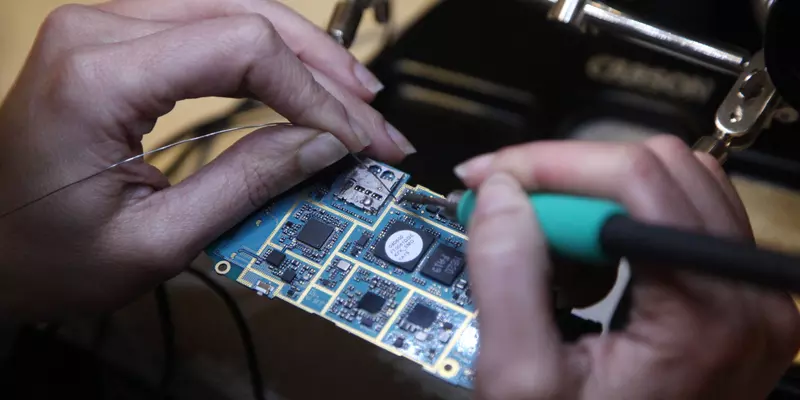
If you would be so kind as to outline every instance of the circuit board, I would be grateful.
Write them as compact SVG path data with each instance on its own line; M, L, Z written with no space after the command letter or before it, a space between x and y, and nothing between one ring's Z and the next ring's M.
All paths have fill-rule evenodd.
M390 352L418 363L427 371L450 383L472 389L478 347L478 327L466 267L465 249L467 242L464 226L447 218L439 208L398 201L408 191L433 196L441 196L421 186L412 187L408 183L408 175L392 167L370 160L360 163L352 162L311 180L267 205L220 238L206 250L213 260L215 272L239 283L270 299L277 298L333 322L339 327Z

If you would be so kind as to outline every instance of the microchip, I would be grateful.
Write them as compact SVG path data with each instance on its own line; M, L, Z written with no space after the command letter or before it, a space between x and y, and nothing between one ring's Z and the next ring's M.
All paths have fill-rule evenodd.
M290 268L287 268L281 275L281 280L287 283L291 283L295 278L296 276L296 271Z
M394 346L398 348L402 348L404 345L404 341L405 343L404 337L400 336L396 338L393 344Z
M431 214L435 214L439 212L439 207L435 205L427 205L425 208L426 211Z
M334 231L334 227L328 225L315 219L310 219L302 229L297 237L298 240L316 249L321 249L325 244Z
M375 248L375 256L409 272L413 271L433 242L434 238L431 234L402 222L395 222L386 232L384 238L378 242Z
M357 245L362 247L366 246L368 242L371 237L371 235L365 233L360 237L356 243Z
M277 250L273 249L267 256L266 258L266 262L271 265L276 266L276 267L281 265L286 258L286 255Z
M409 314L406 320L410 323L418 326L424 329L430 327L436 320L438 316L438 312L422 304L417 304L412 310Z
M453 324L449 322L445 322L443 325L443 328L446 330L452 330L454 326L453 325Z
M372 328L374 325L374 321L373 319L369 317L366 317L362 319L361 324L364 326L368 328Z
M363 310L369 313L374 314L380 312L386 302L386 299L382 297L371 292L367 292L358 302L358 308Z
M452 286L465 267L465 255L460 251L450 247L440 245L425 262L420 271L421 274L442 284L448 286Z

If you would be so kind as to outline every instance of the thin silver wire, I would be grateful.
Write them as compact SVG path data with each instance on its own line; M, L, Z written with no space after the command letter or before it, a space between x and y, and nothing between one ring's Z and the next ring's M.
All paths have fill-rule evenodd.
M257 129L281 126L292 126L292 124L283 122L277 123L273 123L275 122L237 127L217 131L203 135L183 140L154 149L126 159L111 165L99 171L42 195L0 215L0 219L4 218L47 198L62 191L91 179L103 173L134 161L142 159L147 156L164 151L185 144L210 138L219 135L232 132L249 129Z

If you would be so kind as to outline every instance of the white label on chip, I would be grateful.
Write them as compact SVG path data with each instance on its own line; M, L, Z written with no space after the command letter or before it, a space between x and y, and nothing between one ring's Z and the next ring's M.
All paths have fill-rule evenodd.
M392 261L399 263L406 263L414 260L421 255L423 248L423 238L417 233L410 230L402 230L392 234L385 244L385 252Z

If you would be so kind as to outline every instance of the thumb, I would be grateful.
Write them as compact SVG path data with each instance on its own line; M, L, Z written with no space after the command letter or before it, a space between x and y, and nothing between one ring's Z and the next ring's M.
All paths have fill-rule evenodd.
M139 248L148 253L148 257L157 257L157 263L167 268L182 268L190 262L212 241L273 198L346 156L349 152L345 145L331 134L311 129L292 126L278 126L258 130L245 137L204 168L176 186L154 193L138 206L136 212L143 220L132 234Z

